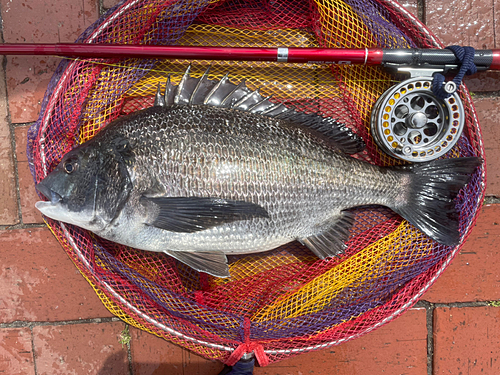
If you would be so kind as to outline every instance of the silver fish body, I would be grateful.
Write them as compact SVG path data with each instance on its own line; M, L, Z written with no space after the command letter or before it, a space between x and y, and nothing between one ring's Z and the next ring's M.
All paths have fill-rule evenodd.
M225 254L249 253L267 251L297 239L323 259L342 252L353 218L347 209L361 205L374 204L390 207L440 243L455 245L459 238L457 221L452 199L481 160L475 158L449 159L411 167L383 168L358 160L339 151L357 141L355 135L346 131L331 138L341 146L330 145L329 138L310 130L297 115L273 116L238 108L187 103L161 103L155 106L119 119L108 125L92 139L68 153L54 171L36 187L51 201L37 203L37 207L47 216L85 228L104 238L139 249L166 253L198 270L222 277L229 276Z
M291 124L235 110L182 106L170 108L154 107L137 117L107 131L97 142L109 143L110 139L123 137L131 140L134 163L128 167L133 187L127 203L115 222L125 223L121 232L114 227L108 227L99 233L108 239L117 233L115 240L131 244L139 238L137 246L146 250L161 251L165 249L187 251L220 250L226 253L256 252L269 250L298 238L305 238L317 233L344 209L365 204L381 204L387 206L395 206L405 181L400 172L381 173L379 168L333 151ZM141 201L142 196L155 197L215 197L228 200L251 202L264 208L268 216L236 221L193 233L165 232L159 228L142 224L155 221L155 208ZM136 230L129 230L135 224Z

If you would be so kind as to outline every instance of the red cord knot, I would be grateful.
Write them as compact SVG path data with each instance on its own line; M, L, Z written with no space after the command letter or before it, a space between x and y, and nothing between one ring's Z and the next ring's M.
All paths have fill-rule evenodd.
M250 341L250 332L251 322L249 318L244 318L244 338L245 342L239 345L236 349L231 355L225 363L226 365L230 366L234 366L242 357L246 353L253 353L257 361L261 367L263 367L269 364L269 360L268 356L264 353L264 347L258 342L254 342Z
M257 342L251 342L249 343L243 343L238 346L225 363L226 365L230 366L234 366L242 357L246 353L253 353L257 361L261 367L267 366L269 363L269 357L265 354L263 346Z

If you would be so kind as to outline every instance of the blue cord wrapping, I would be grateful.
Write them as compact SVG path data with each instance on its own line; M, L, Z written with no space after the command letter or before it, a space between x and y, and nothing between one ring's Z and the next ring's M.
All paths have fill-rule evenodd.
M454 45L445 48L451 50L459 61L461 65L458 74L454 77L452 81L456 84L457 88L461 85L463 79L466 74L469 75L473 74L477 72L477 68L474 63L474 59L475 51L473 47L465 47ZM436 73L433 78L432 89L434 95L440 99L445 99L451 96L454 93L449 93L444 90L444 85L445 79L444 75L440 73Z

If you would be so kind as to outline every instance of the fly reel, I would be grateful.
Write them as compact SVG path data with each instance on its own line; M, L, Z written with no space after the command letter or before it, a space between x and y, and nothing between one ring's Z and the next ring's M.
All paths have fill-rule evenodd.
M376 142L386 153L397 158L411 162L424 162L438 158L450 151L460 137L465 123L464 109L460 98L456 92L448 98L443 100L436 97L431 90L432 82L432 77L412 77L390 88L378 99L372 111L371 124L372 134Z

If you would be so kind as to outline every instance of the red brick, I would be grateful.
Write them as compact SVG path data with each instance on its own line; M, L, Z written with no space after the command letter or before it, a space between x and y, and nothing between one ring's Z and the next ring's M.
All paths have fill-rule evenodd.
M426 24L446 46L455 44L474 47L480 49L488 49L495 48L495 19L493 2L489 0L428 0L426 3Z
M7 88L9 96L9 107L11 115L11 121L14 123L23 123L37 121L41 107L41 103L49 83L50 79L58 64L60 59L54 57L20 56L8 56L6 69L7 79Z
M328 349L302 354L262 368L255 368L254 375L294 375L314 373L316 375L323 375L384 374L427 375L427 340L426 313L424 309L411 309L400 317L384 326L362 337Z
M33 0L26 0L22 2L6 0L1 0L4 40L8 43L42 43L73 42L90 25L98 18L98 11L97 0L75 0L52 2L44 2ZM27 56L10 56L7 60L7 85L12 123L32 122L37 119L40 108L40 104L49 81L60 59L53 57Z
M43 223L43 219L41 214L34 206L39 199L38 195L36 192L34 181L29 168L28 160L26 155L27 135L29 126L21 126L15 128L16 152L18 171L19 186L22 218L23 223Z
M121 1L118 0L103 0L103 6L105 9L109 9L113 7Z
M92 375L96 374L117 375L129 374L126 349L119 343L120 334L126 325L121 322L112 322L108 323L74 324L51 326L37 326L33 328L33 339L36 357L37 375L79 374Z
M483 136L487 167L487 182L486 195L500 196L500 160L498 156L500 152L500 128L498 125L498 120L500 117L500 97L492 97L488 98L478 98L473 101L477 112Z
M6 91L4 82L5 76L4 70L0 67L0 225L11 225L19 222L15 178L13 153L9 126L7 112Z
M0 136L0 225L12 225L19 222L15 181L14 166L10 144L10 137L6 137Z
M464 77L463 81L471 92L485 92L498 91L500 87L499 85L500 77L500 72L496 71L488 71L484 72L480 72L476 74L469 76Z
M133 328L130 329L132 339L131 342L132 366L135 375L151 375L158 374L181 375L185 374L196 375L211 375L219 373L224 366L219 362L207 360L165 340L146 332Z
M413 14L413 15L418 16L418 4L417 0L401 0L403 1L399 1L399 2L402 6L406 8L406 10Z
M24 224L33 223L43 223L43 219L41 214L35 207L35 202L40 200L36 191L34 181L30 171L28 162L20 162L18 166L19 190L20 194L21 206L22 220Z
M31 230L6 230L0 231L0 243L2 266L0 273L0 323L16 321L50 321L71 320L113 316L103 305L93 290L76 268L48 229L35 228Z
M455 308L441 307L435 309L434 320L434 374L474 375L479 374L500 374L500 307L471 307Z
M27 134L30 126L19 126L15 128L15 130L16 156L18 162L28 162L28 159L26 154L27 142Z
M0 330L0 373L8 375L33 375L35 374L31 340L31 333L29 328L4 328Z
M422 299L432 302L446 303L451 302L486 301L500 299L500 259L499 255L500 245L500 205L485 205L482 209L476 225L467 241L457 256L432 287L423 295Z

